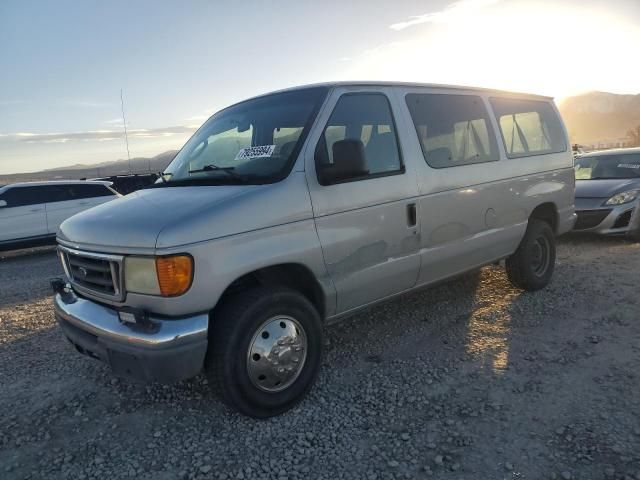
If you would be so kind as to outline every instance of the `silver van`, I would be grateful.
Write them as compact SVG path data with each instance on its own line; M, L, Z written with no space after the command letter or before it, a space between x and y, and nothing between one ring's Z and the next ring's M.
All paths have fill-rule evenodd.
M235 104L213 115L182 148L156 185L77 215L62 224L58 238L60 255L67 278L54 280L56 318L70 341L82 353L110 364L115 374L150 381L172 382L197 375L203 369L226 402L244 414L262 418L280 413L294 406L311 388L321 362L324 325L405 292L505 259L509 280L524 290L542 289L551 279L555 261L555 236L570 230L575 222L573 161L565 129L551 98L472 88L400 83L330 83L275 92Z

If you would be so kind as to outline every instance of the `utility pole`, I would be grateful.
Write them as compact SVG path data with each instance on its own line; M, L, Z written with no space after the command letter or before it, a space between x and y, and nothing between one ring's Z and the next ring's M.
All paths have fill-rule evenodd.
M131 161L129 149L128 138L126 122L124 106L123 97L123 90L121 89L120 93L121 101L121 105L125 138L129 168L129 174L132 174Z

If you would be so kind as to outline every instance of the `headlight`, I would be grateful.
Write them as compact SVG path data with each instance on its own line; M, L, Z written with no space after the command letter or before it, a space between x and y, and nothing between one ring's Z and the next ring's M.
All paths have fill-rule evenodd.
M635 200L640 192L639 190L629 190L631 191L622 192L615 195L608 199L605 203L605 205L619 205L628 203Z
M129 256L125 258L124 267L125 288L128 292L155 295L160 295L161 293L158 281L155 258L151 257L139 257Z
M176 255L174 256L152 257L140 257L130 256L125 258L124 267L125 288L128 292L152 295L159 295L167 297L181 295L190 288L193 276L193 259L187 255Z

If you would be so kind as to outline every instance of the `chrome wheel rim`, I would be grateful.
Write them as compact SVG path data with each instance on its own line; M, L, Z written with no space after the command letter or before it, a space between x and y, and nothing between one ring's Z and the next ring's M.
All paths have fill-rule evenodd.
M549 242L546 237L540 235L534 242L532 248L532 256L531 265L534 274L539 277L544 275L548 269L550 262L550 252L551 250Z
M289 316L280 315L266 320L256 331L251 340L247 354L247 370L250 381L255 387L266 392L278 392L287 388L298 378L305 364L307 353L307 338L304 329L297 320Z

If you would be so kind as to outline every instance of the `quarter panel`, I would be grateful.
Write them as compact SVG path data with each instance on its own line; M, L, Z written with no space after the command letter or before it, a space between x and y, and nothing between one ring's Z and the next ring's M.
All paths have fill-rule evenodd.
M487 183L421 197L420 206L422 225L421 258L421 269L418 283L423 284L434 282L446 277L505 256L513 252L517 247L526 227L526 210L516 200L515 188L512 181Z

